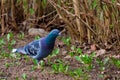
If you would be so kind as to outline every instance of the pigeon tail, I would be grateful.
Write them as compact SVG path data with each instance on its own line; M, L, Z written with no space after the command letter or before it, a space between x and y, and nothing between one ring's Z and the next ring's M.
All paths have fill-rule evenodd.
M15 53L27 54L23 48L16 48L18 49L13 49L12 52Z
M13 53L17 52L17 49L12 49L12 51Z

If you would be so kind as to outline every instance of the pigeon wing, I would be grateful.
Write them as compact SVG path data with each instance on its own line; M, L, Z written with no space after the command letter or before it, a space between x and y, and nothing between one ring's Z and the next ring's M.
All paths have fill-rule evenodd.
M41 42L40 41L42 40L36 40L23 47L23 49L27 55L34 56L36 56L41 49Z

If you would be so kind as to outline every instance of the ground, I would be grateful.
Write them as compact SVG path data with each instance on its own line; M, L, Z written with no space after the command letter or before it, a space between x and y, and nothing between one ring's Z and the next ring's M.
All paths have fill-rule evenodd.
M9 39L8 41L9 37L8 35L6 40L6 36L5 36L0 39L4 39L5 44L2 47L1 45L0 60L0 80L120 80L120 76L119 78L120 72L120 64L118 60L118 64L109 59L109 57L105 57L101 56L99 58L94 57L90 57L84 58L83 56L83 59L87 59L88 60L83 60L83 62L85 61L89 61L89 63L87 62L83 65L84 64L80 61L75 59L75 56L69 56L74 54L74 52L72 50L73 54L71 53L72 54L67 53L70 52L69 48L67 46L69 45L64 45L64 43L61 43L61 40L57 40L56 42L55 49L56 49L55 54L50 56L45 59L44 64L41 63L41 67L39 67L35 64L34 60L29 57L30 56L15 54L14 56L14 53L11 53L11 49L14 48L20 47L34 40L35 37L34 36L30 36L26 34L23 38L19 36L14 34L13 38L10 38L10 42ZM9 43L12 43L11 40L15 40L17 42L11 46L13 47L11 48L10 49ZM56 52L58 51L60 53L58 53ZM75 54L76 56L79 54ZM98 63L96 63L97 61L98 59ZM92 64L92 68L91 70L91 66ZM60 45L57 44L60 43ZM59 51L57 49L61 50ZM115 61L117 61L116 59ZM109 60L111 61L108 61Z

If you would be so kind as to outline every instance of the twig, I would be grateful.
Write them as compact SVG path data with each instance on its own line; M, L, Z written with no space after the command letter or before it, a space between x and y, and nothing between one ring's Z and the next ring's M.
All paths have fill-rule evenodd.
M90 32L91 31L96 35L98 36L98 34L91 28L90 27L86 22L79 17L71 13L62 7L61 7L56 4L52 2L54 1L48 0L51 4L55 4L52 6L57 7L66 12L67 14L73 16L71 17L76 17L77 18L88 27L89 30L90 28Z
M46 28L52 23L55 21L58 16L58 14L54 16L53 20L48 23L45 27Z

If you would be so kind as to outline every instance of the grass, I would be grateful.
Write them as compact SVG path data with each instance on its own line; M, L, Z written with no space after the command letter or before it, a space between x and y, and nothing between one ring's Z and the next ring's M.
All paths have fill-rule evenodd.
M58 74L60 73L71 76L72 77L75 79L83 78L81 79L86 80L88 80L90 76L89 75L90 72L96 68L97 65L98 70L102 71L101 72L106 70L107 67L108 69L111 65L118 69L120 69L120 60L113 58L111 58L107 57L102 59L98 58L95 58L95 53L93 52L92 54L88 55L87 53L85 54L82 53L82 49L78 48L76 48L75 44L74 46L70 44L70 40L71 39L70 37L66 38L62 38L62 40L69 48L70 46L70 49L67 55L70 55L72 59L76 60L77 61L78 61L80 66L75 68L70 68L75 66L70 66L71 62L67 63L66 62L65 60L60 58L60 59L58 58L53 60L55 61L51 62L51 58L57 57L60 52L60 49L59 48L55 48L50 56L47 58L48 60L49 67L51 67L51 72L55 73L53 74ZM5 49L6 44L7 46L9 51L11 51L11 50L16 43L16 41L13 34L12 33L8 33L5 37L6 38L0 38L0 47L1 51L0 55L0 59L5 59L6 61L4 65L5 68L8 68L12 66L13 67L17 65L17 66L21 65L20 61L21 57L24 58L25 61L28 62L30 61L30 57L29 57L26 55L22 56L19 54L15 54L6 52ZM37 64L36 60L33 60L33 63L35 64L32 65L30 70L33 71L35 71L37 68ZM26 73L23 73L21 76L23 80L27 80L27 76ZM44 66L45 68L45 62L43 61L42 60L40 64L43 70L44 68L45 70ZM24 33L21 33L19 37L19 39L23 39L24 37ZM102 74L100 74L97 76L103 78L104 75ZM39 39L41 37L37 36L36 35L35 39ZM7 59L11 59L11 62L7 61ZM16 79L17 80L18 80L17 76Z

